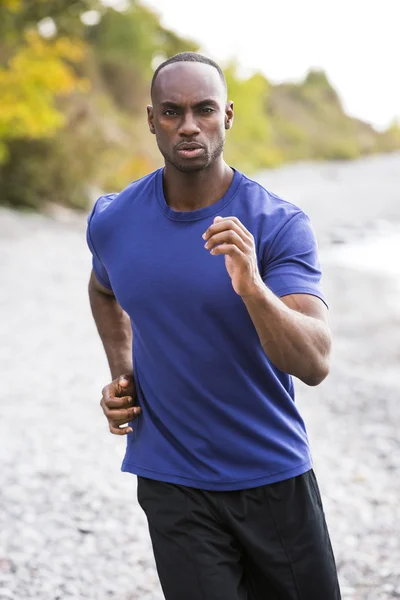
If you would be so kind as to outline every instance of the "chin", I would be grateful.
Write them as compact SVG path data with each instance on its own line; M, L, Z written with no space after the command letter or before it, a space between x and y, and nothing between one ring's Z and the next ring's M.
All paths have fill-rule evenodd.
M191 173L202 171L206 169L209 165L209 163L196 164L180 163L175 163L174 165L179 171L189 173L193 172Z
M169 160L170 164L171 164L178 170L182 172L191 173L198 172L206 169L210 166L210 162L208 158L202 157L202 160L190 159L186 161L178 160Z

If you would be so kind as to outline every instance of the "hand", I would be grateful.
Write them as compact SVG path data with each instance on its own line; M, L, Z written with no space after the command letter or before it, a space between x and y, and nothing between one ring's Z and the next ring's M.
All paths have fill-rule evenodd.
M100 404L108 421L110 432L117 435L125 435L132 432L132 428L128 426L122 428L121 426L133 420L139 415L141 411L140 407L134 405L136 398L136 389L134 380L132 375L122 375L103 388L102 393L102 398Z
M235 291L239 296L244 297L250 294L258 287L263 284L258 268L257 259L253 235L245 228L238 218L234 217L224 217L216 216L212 224L203 235L203 239L208 240L204 247L210 251L213 256L220 254L225 254L225 265L228 273L231 278L233 287Z

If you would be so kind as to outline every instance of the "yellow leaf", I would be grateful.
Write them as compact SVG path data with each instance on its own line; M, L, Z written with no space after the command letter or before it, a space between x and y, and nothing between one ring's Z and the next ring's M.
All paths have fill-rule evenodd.
M66 122L63 114L56 109L55 100L57 96L71 93L77 90L86 91L89 87L89 81L77 76L68 62L76 62L84 59L85 47L81 42L62 38L52 41L44 40L35 31L30 31L26 36L26 42L9 61L7 68L0 68L0 141L20 137L42 138L52 135Z
M1 0L0 2L0 6L2 6L12 12L18 12L22 7L22 5L21 0Z

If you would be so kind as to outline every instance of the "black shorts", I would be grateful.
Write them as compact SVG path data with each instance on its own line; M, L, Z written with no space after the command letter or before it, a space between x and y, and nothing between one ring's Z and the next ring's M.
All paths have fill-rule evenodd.
M335 563L316 478L312 470L304 474L281 482L239 491L219 492L207 491L138 477L138 500L147 517L158 573L166 600L340 600L340 594Z

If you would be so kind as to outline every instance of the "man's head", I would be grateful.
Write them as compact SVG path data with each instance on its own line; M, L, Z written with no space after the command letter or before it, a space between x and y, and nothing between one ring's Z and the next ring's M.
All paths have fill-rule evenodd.
M181 53L169 59L160 65L154 73L151 88L152 106L148 106L148 119L150 131L156 136L158 146L166 161L181 171L192 172L205 169L221 156L225 141L225 131L231 127L233 119L233 103L227 101L227 89L225 77L219 66L213 61L197 53Z

